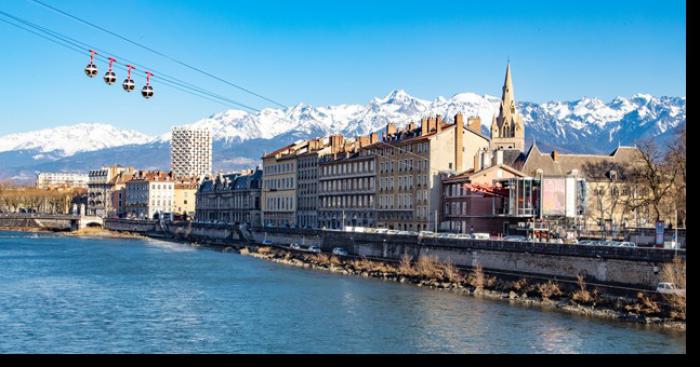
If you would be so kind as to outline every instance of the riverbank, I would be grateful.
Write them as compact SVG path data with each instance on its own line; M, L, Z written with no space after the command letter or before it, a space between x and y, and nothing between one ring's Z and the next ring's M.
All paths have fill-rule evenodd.
M148 239L149 237L138 234L137 233L113 231L99 227L87 227L74 231L56 231L44 228L28 227L0 227L0 231L28 232L29 233L48 233L59 234L71 237L86 237L122 239Z
M411 258L406 256L397 264L364 259L353 259L321 254L300 253L278 248L261 246L240 248L240 254L286 265L341 274L375 278L418 286L451 291L467 296L472 296L529 307L537 307L543 310L550 310L589 317L628 322L677 331L686 331L685 310L679 316L680 310L662 300L654 300L640 293L636 299L606 296L596 288L590 289L581 276L577 287L564 286L553 281L535 283L524 278L510 281L485 274L479 265L469 273L459 269L449 263L441 263L430 257Z

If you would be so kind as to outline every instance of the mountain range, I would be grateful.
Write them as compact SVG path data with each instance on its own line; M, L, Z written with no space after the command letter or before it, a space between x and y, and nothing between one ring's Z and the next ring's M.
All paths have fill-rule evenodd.
M297 140L339 133L349 137L366 134L383 129L388 122L395 122L400 126L427 116L439 114L449 122L458 111L466 117L477 115L481 118L483 132L488 135L491 122L499 107L500 97L470 93L460 93L448 98L439 97L431 101L416 98L402 90L395 90L382 98L374 98L364 105L348 104L314 107L302 103L283 109L268 108L255 113L232 109L213 115L187 125L211 129L213 136L214 171L229 171L259 165L261 155ZM646 94L636 94L628 98L619 96L606 103L599 99L586 97L573 101L555 101L542 103L518 102L515 107L523 116L525 124L526 146L535 141L540 149L582 153L608 153L620 144L631 145L641 139L653 138L663 141L672 137L674 133L686 123L686 97L657 97ZM31 181L39 171L86 172L104 165L117 164L133 166L144 169L169 169L169 133L153 136L100 123L81 123L74 125L8 135L0 137L0 179L11 178L20 181Z

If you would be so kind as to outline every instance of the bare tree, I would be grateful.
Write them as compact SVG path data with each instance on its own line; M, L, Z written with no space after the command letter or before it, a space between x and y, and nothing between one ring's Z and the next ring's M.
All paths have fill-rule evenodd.
M667 208L663 206L673 191L675 178L679 170L678 164L670 164L666 161L664 153L658 146L654 140L650 139L638 144L640 154L632 173L633 179L642 193L641 194L632 196L626 205L631 209L636 210L637 208L648 207L653 211L655 221L659 221Z

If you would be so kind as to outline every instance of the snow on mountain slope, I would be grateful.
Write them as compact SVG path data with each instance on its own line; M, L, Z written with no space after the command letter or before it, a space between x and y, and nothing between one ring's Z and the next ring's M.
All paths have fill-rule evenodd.
M416 98L401 90L395 90L382 98L373 98L366 105L346 104L313 107L302 103L283 109L265 109L258 113L229 109L188 125L209 128L213 132L215 162L219 159L216 152L225 152L227 160L239 157L258 159L265 149L274 149L276 145L287 144L295 140L340 133L350 137L383 129L388 122L396 122L399 126L438 113L449 122L458 111L466 117L477 115L481 117L483 130L487 135L493 116L497 113L500 101L498 97L468 93L458 93L449 98L439 97L431 101ZM517 102L517 110L523 115L526 126L526 141L545 142L566 151L581 152L608 152L619 143L632 144L640 138L668 136L686 121L686 97L656 97L646 94L636 94L629 98L618 97L607 103L595 98L585 97L575 101L554 101L542 103ZM146 144L155 143L158 149L165 149L170 139L169 131L156 138L130 130L121 130L107 124L78 124L0 137L0 153L22 152L10 167L26 166L27 160L31 158L38 163L61 159L66 164L65 158L87 152L92 152L130 145L137 151Z
M50 158L57 158L63 156L70 156L80 152L94 151L114 147L132 144L143 144L151 142L154 138L136 131L118 129L108 124L90 123L82 123L74 125L45 129L24 133L12 134L0 137L0 152L24 150L34 150L40 153L53 153L51 154L37 154L35 159Z

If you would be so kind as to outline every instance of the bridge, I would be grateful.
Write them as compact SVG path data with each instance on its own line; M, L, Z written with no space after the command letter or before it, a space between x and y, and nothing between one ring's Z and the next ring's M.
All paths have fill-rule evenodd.
M0 228L30 228L43 229L57 231L73 231L89 227L103 227L104 223L103 218L95 216L66 215L60 214L24 213L0 213Z

